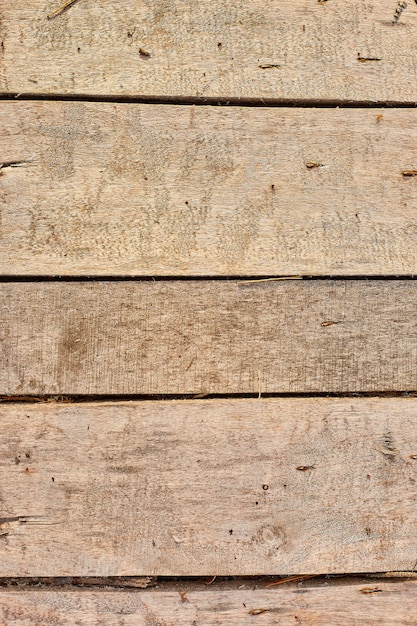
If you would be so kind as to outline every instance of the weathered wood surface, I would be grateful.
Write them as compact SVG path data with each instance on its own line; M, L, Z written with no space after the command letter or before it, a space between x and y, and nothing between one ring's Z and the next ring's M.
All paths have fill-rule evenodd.
M380 275L417 274L417 176L403 176L417 169L416 132L417 110L262 109L91 103L7 102L0 105L2 162L6 165L0 169L1 216L0 271L3 275L217 275Z
M141 402L84 404L0 405L1 558L0 576L232 575L365 572L415 569L416 559L417 401L413 399L294 399Z
M202 281L51 282L1 283L0 288L0 395L83 394L167 394L353 392L358 391L417 390L417 281L300 281L290 280L276 282Z
M417 10L411 1L395 26L393 20L397 2L389 0L353 0L349 2L298 0L282 0L268 3L252 0L227 3L217 0L202 2L183 0L135 0L127 3L80 0L65 12L48 20L48 16L63 4L64 0L19 0L1 3L2 66L0 76L0 88L3 93L69 93L160 96L240 97L246 98L393 101L415 101L417 97L415 42L417 38Z
M209 589L187 590L192 583L184 583L185 601L181 599L181 592L157 590L151 592L73 591L52 590L10 591L0 590L0 618L3 624L18 626L82 625L87 626L173 626L251 626L293 626L301 623L310 626L363 626L366 622L376 626L415 626L415 608L417 600L417 585L412 582L368 584L365 580L343 585L331 584L312 586L307 582L300 586L287 586L275 589L251 589L251 583L244 584L245 589L237 590ZM361 593L361 589L379 589L374 593ZM268 609L262 613L252 613L260 609Z

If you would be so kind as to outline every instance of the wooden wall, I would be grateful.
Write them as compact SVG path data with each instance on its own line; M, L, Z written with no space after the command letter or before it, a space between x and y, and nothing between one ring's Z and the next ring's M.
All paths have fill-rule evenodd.
M166 0L97 3L90 0L17 0L0 7L0 624L208 625L223 624L414 624L416 599L417 449L417 60L417 4L382 0L283 0L275 3Z

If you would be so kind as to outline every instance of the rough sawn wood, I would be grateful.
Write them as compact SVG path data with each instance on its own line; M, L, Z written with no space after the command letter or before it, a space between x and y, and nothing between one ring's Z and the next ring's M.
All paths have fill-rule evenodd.
M417 109L373 110L168 106L98 103L7 102L0 104L1 133L0 206L0 273L10 275L194 276L235 275L360 275L415 274L417 270L417 174L416 129Z
M287 586L275 589L262 589L259 583L256 590L252 590L253 583L249 582L243 584L244 589L209 589L189 590L190 583L185 582L182 591L123 592L103 591L22 590L12 591L0 590L0 619L14 626L32 626L36 622L37 626L73 626L77 624L84 626L156 626L254 626L292 626L299 624L314 626L359 626L369 622L374 626L415 626L416 582L372 582L356 580L349 584L337 585L332 581L314 587L307 581L301 586ZM360 590L375 589L375 593L365 593ZM261 609L266 611L253 614Z
M417 9L411 1L396 25L392 24L397 2L390 0L352 0L348 2L307 0L281 0L277 2L242 0L238 2L174 0L136 0L98 3L91 0L80 0L55 18L47 19L65 0L17 0L1 3L1 53L0 88L3 93L78 94L244 98L281 100L290 99L414 102L417 98L415 42L417 38Z
M0 395L86 394L195 394L343 392L401 390L417 390L417 281L300 281L290 280L274 282L205 281L45 282L2 283L0 290Z
M415 569L416 558L417 403L416 399L297 399L141 402L84 404L0 405L1 562L0 576L236 575L365 572Z

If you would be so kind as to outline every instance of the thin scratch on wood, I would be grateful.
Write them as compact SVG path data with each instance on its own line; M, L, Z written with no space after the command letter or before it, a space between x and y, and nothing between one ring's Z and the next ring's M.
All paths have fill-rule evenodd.
M60 15L61 14L76 2L78 1L76 0L67 0L66 2L57 9L51 13L47 15L47 19L49 20L54 18Z
M417 177L417 170L404 170L402 173L403 177Z
M272 583L267 584L266 587L271 587L285 584L291 582L297 582L311 578L313 578L321 575L318 574L314 574L309 575L300 575L290 576L288 577Z
M365 57L361 56L358 52L357 59L357 61L362 63L371 62L378 62L383 60L382 58L374 57Z
M277 281L296 280L302 280L304 276L288 276L284 277L278 277L259 279L247 280L239 281L236 283L240 285L247 284L251 284L269 282Z

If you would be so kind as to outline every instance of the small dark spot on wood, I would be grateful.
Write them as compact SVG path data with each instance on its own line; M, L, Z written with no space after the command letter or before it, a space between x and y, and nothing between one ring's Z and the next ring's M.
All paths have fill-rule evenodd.
M155 547L156 547L156 544L154 540L152 540L152 546Z
M275 185L273 184L271 184L271 190L274 191L275 189Z
M371 529L368 527L366 527L365 530L366 533L369 537L371 534Z
M190 203L187 201L185 201L185 204L187 205Z
M77 49L78 54L79 52L80 54L81 49L79 46Z
M261 69L267 69L280 68L280 65L278 64L262 64L258 66Z
M142 48L139 48L138 51L141 58L145 59L149 59L151 56L151 54L147 51Z
M15 457L15 461L14 461L17 466L21 461L20 459L20 455L19 455Z
M233 531L231 528L229 531L229 535L233 535Z
M303 32L305 32L306 28L304 24L303 23L302 28Z
M220 50L222 48L222 44L223 43L219 42L218 41L217 46Z
M307 169L311 170L323 167L325 165L320 163L314 162L306 162L305 165Z
M30 454L31 453L27 452L26 451L25 456L28 460L29 459L31 458L30 455Z
M262 487L263 490L265 491L269 489L269 485L265 484L263 484Z
M51 478L52 482L56 482L55 481L54 477Z
M417 170L404 170L402 173L403 177L417 177Z
M255 505L258 505L260 503L257 501L256 500Z
M287 484L284 484L283 487L286 488L287 486Z
M364 57L359 53L357 53L357 61L362 63L371 62L378 62L383 60L382 58L374 57Z
M368 474L366 478L369 479L372 477Z

